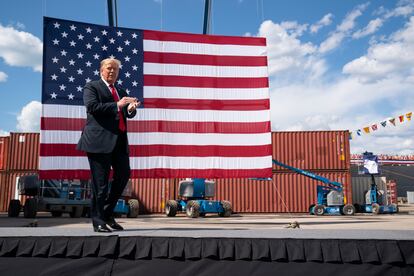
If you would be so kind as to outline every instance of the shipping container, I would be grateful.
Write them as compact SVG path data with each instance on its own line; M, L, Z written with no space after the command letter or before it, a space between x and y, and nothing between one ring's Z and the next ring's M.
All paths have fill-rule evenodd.
M388 204L397 204L398 199L397 194L397 183L393 180L388 180L387 183L387 188Z
M308 212L310 204L316 204L317 198L316 188L318 184L324 185L320 182L296 173L281 172L273 174L272 181L265 181L245 179L222 179L216 180L216 200L228 200L232 202L233 211L240 213L284 213L289 212L293 213L300 212ZM345 171L343 172L336 171L334 172L313 172L330 180L339 182L344 185L345 195L348 203L352 203L352 192L350 182L350 173Z
M340 170L342 171L350 169L350 156L349 131L309 131L287 132L272 132L272 145L273 151L272 155L274 159L291 166L307 170ZM273 165L274 170L286 171L286 169Z
M17 185L18 178L25 175L35 174L39 173L36 171L14 172L6 172L2 171L4 172L0 172L0 212L5 212L8 210L8 206L11 199L20 199L23 205L27 196L22 196L18 195L17 189L16 185Z
M29 171L38 170L39 166L39 133L11 133L10 136L9 155L6 169L10 171Z
M175 198L175 179L132 179L132 198L138 198L140 205L140 214L157 213L163 213L166 200L170 199Z
M0 171L3 171L7 169L7 161L9 150L9 145L10 137L8 136L3 136L5 137L0 137Z
M352 177L351 181L352 183L352 191L353 203L354 203L361 204L359 205L365 204L365 196L367 191L370 190L371 186L372 180L371 176L358 176L356 177ZM376 176L375 178L375 182L377 185L377 189L383 193L385 196L387 193L386 177L382 177ZM382 203L387 204L387 201Z

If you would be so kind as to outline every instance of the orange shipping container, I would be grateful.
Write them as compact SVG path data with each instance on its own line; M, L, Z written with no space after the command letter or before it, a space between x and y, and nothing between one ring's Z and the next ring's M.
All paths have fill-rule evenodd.
M4 136L6 137L0 137L0 171L6 170L6 167L9 148L9 144L10 138L9 136Z
M39 156L39 133L11 133L10 136L9 154L8 159L7 170L14 171L21 171L28 170L32 171L34 170L38 170Z
M175 198L174 193L175 183L175 179L131 179L132 183L132 198L138 198L140 205L140 214L156 213L160 213L164 212L164 208L166 200L170 199Z
M281 162L294 167L309 170L350 170L350 156L349 131L343 131L311 131L289 132L272 132L272 138L273 158ZM287 171L286 169L274 165L273 170Z

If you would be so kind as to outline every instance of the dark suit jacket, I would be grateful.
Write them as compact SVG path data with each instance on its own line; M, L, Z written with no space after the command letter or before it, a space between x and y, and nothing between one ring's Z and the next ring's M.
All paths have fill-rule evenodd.
M87 110L87 120L80 139L77 146L77 150L79 150L94 153L109 153L113 151L119 134L119 121L120 117L118 112L117 105L113 98L111 92L102 79L97 81L93 81L86 84L83 91L83 96L84 104ZM135 116L136 110L129 115L127 111L127 105L122 109L124 121L126 125L126 117L131 118ZM122 89L116 87L118 93L120 98L129 95ZM127 151L128 153L128 143L126 143Z

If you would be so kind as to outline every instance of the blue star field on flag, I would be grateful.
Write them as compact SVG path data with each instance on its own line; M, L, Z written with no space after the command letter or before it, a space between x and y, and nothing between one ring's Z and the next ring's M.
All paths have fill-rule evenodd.
M100 60L111 57L122 61L116 86L125 89L129 96L136 97L143 103L143 31L134 29L109 27L87 24L52 18L44 18L44 40L43 75L42 104L54 104L83 105L83 89L86 83L100 79Z

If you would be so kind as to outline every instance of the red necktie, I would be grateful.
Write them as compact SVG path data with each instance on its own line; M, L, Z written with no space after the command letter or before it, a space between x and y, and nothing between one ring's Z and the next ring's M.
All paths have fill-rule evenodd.
M126 130L125 122L123 116L122 109L119 109L119 118L120 116L119 125L119 129L121 132L125 132ZM116 103L117 102L119 101L119 97L116 91L114 86L112 85L113 84L109 85L112 95Z

